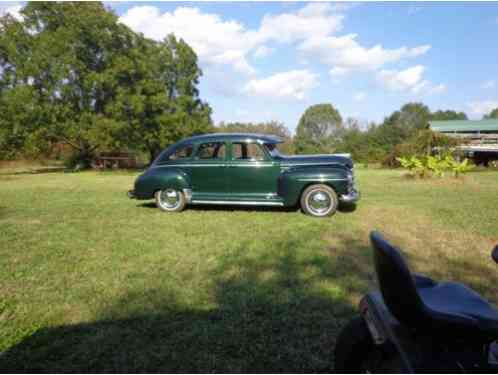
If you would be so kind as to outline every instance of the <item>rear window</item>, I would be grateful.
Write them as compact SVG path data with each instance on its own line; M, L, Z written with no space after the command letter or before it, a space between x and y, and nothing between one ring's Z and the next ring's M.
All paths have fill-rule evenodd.
M263 150L259 144L253 143L241 143L237 142L232 144L232 159L235 160L258 161L265 161L265 154Z
M172 152L164 155L160 157L158 161L159 163L164 162L171 160L176 160L187 159L191 157L193 152L193 145L190 144L188 145L181 146L177 148Z
M225 144L222 142L210 142L208 143L204 143L199 145L198 150L196 155L196 159L208 160L211 159L225 159Z

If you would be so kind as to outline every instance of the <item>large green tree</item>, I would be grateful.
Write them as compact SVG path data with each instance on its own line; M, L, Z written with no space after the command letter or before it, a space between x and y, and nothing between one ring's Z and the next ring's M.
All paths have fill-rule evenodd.
M197 57L192 49L182 40L177 40L172 34L160 43L141 39L142 47L134 52L147 58L143 59L138 56L123 65L121 74L128 75L135 84L119 87L117 91L116 99L110 110L114 117L128 124L126 133L129 144L141 144L149 154L151 162L165 145L169 145L187 136L206 132L212 130L211 113L211 108L199 98L198 81L202 73L197 63Z
M339 140L343 130L342 119L340 113L336 110L332 104L325 103L310 106L303 114L300 119L296 130L296 134L294 140L297 153L316 153L331 152L333 147L334 142Z
M498 108L493 109L489 114L488 114L484 116L484 119L498 119Z
M183 136L205 131L211 124L209 106L200 100L197 85L201 72L197 65L197 56L186 43L171 36L160 42L149 40L120 23L116 15L109 11L100 3L29 3L23 8L21 21L5 15L0 21L0 109L7 114L0 122L0 137L12 150L27 149L42 150L54 142L63 142L72 146L83 159L90 159L96 150L113 150L127 147L146 150L153 158L161 148Z

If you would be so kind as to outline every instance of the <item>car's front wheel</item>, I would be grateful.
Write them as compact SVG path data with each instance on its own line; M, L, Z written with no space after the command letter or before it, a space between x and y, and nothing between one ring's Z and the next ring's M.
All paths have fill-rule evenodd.
M186 200L183 192L173 189L167 188L169 189L159 190L155 193L155 197L156 205L160 210L168 212L180 212L185 208L186 204Z
M317 217L331 216L336 212L338 205L338 197L334 190L329 186L322 184L316 184L308 187L302 192L300 203L302 209L306 214Z

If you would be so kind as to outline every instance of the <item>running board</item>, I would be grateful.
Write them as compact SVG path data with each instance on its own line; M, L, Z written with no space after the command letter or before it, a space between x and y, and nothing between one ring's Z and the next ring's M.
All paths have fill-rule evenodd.
M284 202L278 202L256 201L234 201L214 200L193 200L189 203L194 204L202 204L225 205L237 205L258 206L284 206Z

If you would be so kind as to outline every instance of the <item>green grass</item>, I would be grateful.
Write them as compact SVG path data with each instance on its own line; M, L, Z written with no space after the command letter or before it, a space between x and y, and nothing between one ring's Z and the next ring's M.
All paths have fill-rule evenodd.
M128 200L125 195L136 175L129 173L20 173L4 168L0 173L0 353L0 368L4 371L101 372L305 372L330 371L333 367L333 347L340 328L354 314L361 295L376 285L368 239L369 230L378 229L404 250L412 268L438 278L462 281L473 287L494 303L498 303L498 278L495 265L489 257L490 250L498 241L498 172L471 173L462 180L409 181L398 171L359 169L357 175L363 198L355 211L346 210L324 220L310 218L294 210L269 209L191 208L180 214L162 213L146 202Z

